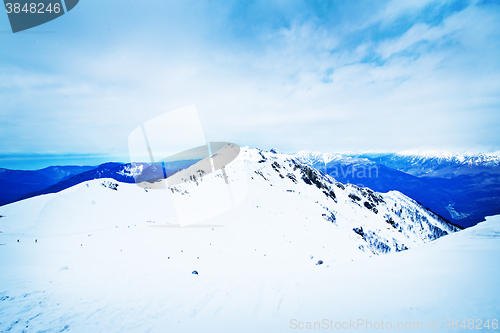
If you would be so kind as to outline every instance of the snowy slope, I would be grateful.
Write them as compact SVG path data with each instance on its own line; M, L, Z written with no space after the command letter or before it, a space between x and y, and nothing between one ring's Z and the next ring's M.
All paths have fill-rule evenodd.
M238 180L233 176L242 163L246 167L250 193L243 204L231 213L246 217L242 222L223 221L227 226L244 227L250 222L279 233L283 231L305 232L325 246L337 239L350 245L340 246L341 252L350 247L355 249L355 256L378 254L410 248L457 230L455 226L450 225L414 201L395 191L383 194L352 185L344 185L287 155L271 153L255 149L244 149L235 162L225 168L230 182ZM173 205L181 200L192 206L197 193L209 190L206 177L196 181L170 187L171 191L152 190L147 191L133 184L124 184L109 179L89 181L53 195L42 196L0 208L0 214L5 216L0 222L4 232L37 236L70 234L108 229L114 227L154 221L160 224L177 224ZM33 207L37 201L49 200L38 213ZM330 258L343 257L343 254L331 251ZM213 223L219 225L221 219L214 219ZM28 210L32 216L28 218L24 215ZM104 185L117 184L114 189ZM219 177L216 173L207 177ZM318 235L326 238L321 241Z
M345 186L288 156L244 148L237 160L226 167L227 177L233 183L236 166L245 165L248 172L248 197L234 209L196 225L180 228L175 216L174 195L189 197L202 190L206 179L176 186L177 191L146 190L133 184L119 183L110 179L89 181L57 193L37 197L0 207L0 292L0 330L13 332L30 331L120 332L153 331L189 332L194 330L206 332L288 332L290 319L315 320L321 317L346 320L356 315L374 318L404 320L430 316L438 307L435 298L424 299L439 287L440 297L448 297L456 284L449 283L459 279L463 283L464 276L448 276L446 269L462 272L463 266L449 264L446 255L460 256L461 234L470 230L453 233L457 230L397 191L381 194L352 186ZM445 247L433 254L441 239L424 245L442 235L451 234L442 239L456 239L450 250ZM395 253L406 247L413 250ZM429 271L428 263L438 270ZM496 288L483 281L495 293ZM488 271L479 278L489 278ZM195 269L200 275L190 274Z
M41 190L57 183L74 175L91 170L96 167L84 166L56 166L38 170L12 170L0 168L0 206L15 201L25 194Z
M217 269L210 270L215 263L206 259L232 250L213 243L211 251L203 252L197 260L196 244L217 239L210 235L211 229L181 229L137 227L133 229L123 228L108 232L52 238L34 243L25 239L18 245L11 236L1 236L8 244L0 248L0 331L19 332L166 332L289 332L293 323L324 322L340 323L361 320L394 325L421 322L424 329L409 332L428 331L428 322L440 322L438 332L448 332L445 320L480 320L483 324L499 317L500 286L497 282L500 266L497 259L500 252L500 215L478 225L408 251L327 266L314 266L311 270L292 273L269 269L261 257L242 266L237 265L243 258L219 263ZM200 275L188 274L191 269L199 269ZM294 265L306 261L299 258Z

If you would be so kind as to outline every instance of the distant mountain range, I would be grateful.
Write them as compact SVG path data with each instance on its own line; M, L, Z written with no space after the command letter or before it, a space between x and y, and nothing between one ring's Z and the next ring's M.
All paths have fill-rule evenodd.
M135 183L135 178L139 173L148 180L164 177L164 172L168 176L197 162L197 160L184 160L165 164L165 171L161 163L150 164L144 163L131 163L127 164L119 163L107 163L96 166L59 166L51 167L39 170L27 171L18 170L0 169L0 206L17 201L44 194L55 193L78 184L89 180L105 178L111 178L124 183Z
M473 154L464 153L460 154L448 153L449 154L426 153L400 152L402 153L375 155L363 154L359 157L365 157L369 159L380 163L388 167L402 171L418 177L428 177L451 178L462 175L467 175L485 172L497 171L500 166L500 152L495 153Z
M485 216L500 214L500 154L432 154L410 153L376 154L339 154L302 151L292 156L301 162L329 175L343 184L352 184L362 187L366 187L378 192L399 191L453 223L462 227L468 227L483 221ZM56 166L34 171L0 169L0 206L17 201L44 194L55 193L83 182L94 179L111 178L124 183L135 183L134 177L138 175L146 180L163 178L171 175L194 164L198 160L189 160L166 164L164 168L160 163L152 165L144 163L125 164L121 163L107 163L97 166ZM272 149L271 153L282 154L278 149Z
M385 192L392 190L397 190L414 199L454 223L463 227L468 227L483 221L485 216L500 214L500 157L496 154L445 154L441 155L433 154L411 154L407 153L385 154L334 154L302 151L294 155L300 160L330 175L342 183L350 183L371 188L376 191Z
M74 176L96 168L97 167L85 166L54 166L39 170L13 170L0 168L0 206L15 201L29 193L40 191Z

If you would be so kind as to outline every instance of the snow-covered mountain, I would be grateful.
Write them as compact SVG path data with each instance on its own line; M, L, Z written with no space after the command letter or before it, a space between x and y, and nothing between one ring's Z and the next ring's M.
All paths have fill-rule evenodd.
M344 185L312 167L302 163L292 156L255 149L243 149L237 159L224 169L230 184L241 180L234 177L242 168L246 168L249 193L247 199L228 214L210 219L208 223L239 229L253 228L253 233L268 234L267 247L272 247L283 255L305 256L312 255L325 263L404 250L422 244L458 230L455 226L451 225L413 200L396 191L382 194L352 185ZM176 225L175 208L168 208L168 203L184 201L196 211L195 201L189 199L201 193L210 193L208 177L221 177L218 172L193 181L170 187L168 191L144 189L134 184L121 183L111 179L98 179L82 183L58 193L35 197L0 208L0 214L4 216L0 221L3 233L28 235L35 237L91 232L155 221L159 225ZM232 216L230 221L224 216Z
M500 170L498 154L494 153L486 154L419 154L411 152L392 154L334 154L302 151L294 155L300 160L332 176L341 182L362 185L381 192L397 190L416 200L440 215L461 226L468 227L484 220L484 217L500 213Z
M171 331L176 332L288 332L296 322L348 322L359 317L374 322L421 322L427 327L430 318L439 317L440 331L444 331L442 318L470 316L492 321L500 292L497 285L498 222L484 224L461 232L398 191L382 194L352 185L344 185L288 155L244 148L238 158L224 168L230 186L239 181L235 176L243 169L247 172L248 195L244 201L231 210L198 224L180 228L177 222L173 197L188 199L204 191L211 177L224 182L223 173L216 172L166 190L154 190L110 179L89 180L56 193L38 196L0 207L0 331L155 332ZM137 175L140 167L127 171ZM442 307L443 299L451 305Z
M152 164L144 163L105 163L98 166L61 166L51 167L44 169L31 171L0 169L0 206L13 202L44 194L55 193L86 181L96 179L111 178L120 182L129 183L135 183L135 176L139 173L148 178L157 175L163 176L164 172L169 176L181 169L188 167L199 160L182 160L163 164L159 163Z
M15 201L24 195L42 190L66 179L70 178L75 175L94 169L96 167L85 166L81 167L77 166L54 166L38 170L13 170L0 168L0 206Z
M402 151L395 154L396 155L403 157L403 156L410 157L414 159L419 159L426 160L435 159L436 161L447 162L451 162L464 164L471 165L481 165L500 166L500 151L482 152L448 152L426 151L415 151L409 150L407 151Z
M336 154L332 153L328 153L314 152L304 150L298 152L293 156L303 163L310 165L314 165L327 164L333 161L344 160L348 159L355 160L356 158L337 153ZM272 149L271 152L276 150L277 149Z
M405 151L392 154L372 155L371 159L377 162L392 168L417 176L434 177L449 178L465 174L484 172L491 170L497 170L500 166L500 152L482 153L456 153L450 152L446 153L430 152Z
M375 162L397 170L402 171L415 176L440 177L453 177L465 172L470 172L471 168L479 167L483 169L500 167L500 152L476 153L465 153L448 152L444 153L436 152L405 151L394 153L326 153L303 150L293 155L304 163L311 165L316 165L327 164L331 162L348 163L357 163L367 165L371 165Z

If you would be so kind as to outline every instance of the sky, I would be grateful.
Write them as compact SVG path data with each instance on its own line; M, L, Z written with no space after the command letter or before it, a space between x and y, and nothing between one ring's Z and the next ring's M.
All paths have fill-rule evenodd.
M500 4L495 1L408 0L404 1L180 1L82 0L72 11L53 21L26 31L12 34L6 12L0 15L0 167L31 169L57 164L97 164L108 161L128 161L128 136L140 125L169 111L196 104L206 141L234 142L239 145L292 152L303 150L334 152L396 151L422 149L460 152L465 150L486 151L500 149Z

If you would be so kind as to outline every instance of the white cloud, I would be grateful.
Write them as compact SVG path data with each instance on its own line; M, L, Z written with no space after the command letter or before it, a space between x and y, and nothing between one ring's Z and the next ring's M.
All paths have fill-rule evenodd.
M435 6L437 10L444 5L452 3L454 0L407 0L403 1L395 0L390 0L383 5L379 11L375 13L371 19L367 21L365 26L380 23L384 26L388 26L398 19L405 16L413 16L413 17L421 15L422 10L430 6Z
M0 133L0 142L11 142L2 150L127 154L127 136L138 125L160 114L193 103L197 105L207 138L266 148L277 147L288 152L306 149L329 151L342 150L399 150L423 147L437 148L454 146L465 149L470 144L500 145L499 129L500 83L497 79L500 67L497 55L500 49L498 36L500 17L498 11L470 6L465 10L455 13L436 26L417 22L398 37L380 41L366 37L346 48L344 41L355 37L341 34L342 29L327 26L313 20L295 21L289 26L273 30L266 29L246 45L240 42L219 47L220 41L181 44L168 43L157 36L144 38L139 35L90 50L92 57L78 49L64 51L57 59L62 68L48 73L43 70L5 70L1 72L0 88L1 116L9 119L10 125ZM396 17L425 7L429 2L413 2L385 13L386 17ZM381 16L375 11L373 22Z

